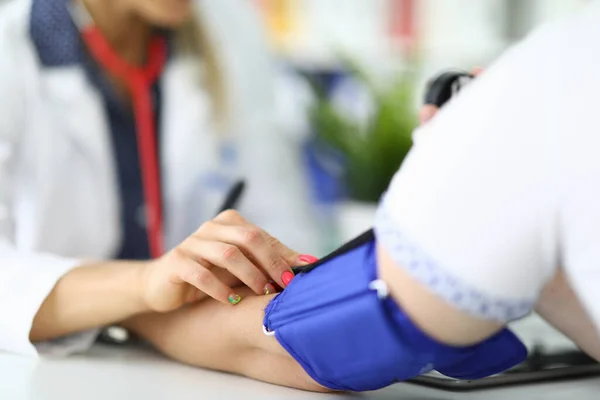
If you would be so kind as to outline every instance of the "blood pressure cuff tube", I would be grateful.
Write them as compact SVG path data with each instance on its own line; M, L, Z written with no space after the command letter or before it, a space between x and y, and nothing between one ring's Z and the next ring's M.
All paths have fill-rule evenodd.
M275 336L278 341L315 381L329 389L345 391L362 391L379 389L395 382L407 380L433 370L454 378L468 380L481 378L501 372L525 360L528 351L513 333L505 329L482 343L467 347L453 347L436 342L419 330L389 296L384 283L376 278L375 236L369 231L316 264L296 269L297 275L287 288L272 300L266 309L263 328L266 334Z

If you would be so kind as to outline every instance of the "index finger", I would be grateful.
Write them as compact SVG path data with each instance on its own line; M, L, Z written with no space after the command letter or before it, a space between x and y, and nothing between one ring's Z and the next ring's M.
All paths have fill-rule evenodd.
M290 249L275 238L262 229L248 221L235 211L227 211L218 215L213 221L230 228L230 233L227 234L227 241L242 250L256 265L260 269L281 287L286 287L290 282L294 276L291 266L302 262L298 253Z
M254 228L259 230L264 237L265 241L269 246L271 248L285 260L288 265L292 266L307 263L300 259L301 254L291 249L262 229L246 219L238 212L234 210L227 210L216 216L213 220L214 221L224 225L237 225L246 227L251 229Z

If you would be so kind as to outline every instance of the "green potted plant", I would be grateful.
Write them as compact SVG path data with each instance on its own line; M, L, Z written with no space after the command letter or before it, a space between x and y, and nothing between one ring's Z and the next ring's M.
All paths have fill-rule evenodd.
M376 205L392 179L412 145L412 132L417 124L417 119L414 100L414 77L412 73L403 72L384 82L377 82L362 69L350 63L350 74L366 91L371 101L369 115L361 119L341 110L319 85L312 81L317 100L311 111L311 121L319 140L343 156L343 169L342 178L346 196L338 208L338 230L342 240L346 240L372 224L372 219Z

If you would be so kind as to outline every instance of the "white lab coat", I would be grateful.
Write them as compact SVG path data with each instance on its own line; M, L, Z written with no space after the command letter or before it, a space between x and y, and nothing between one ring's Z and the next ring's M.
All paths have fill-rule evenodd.
M0 350L35 355L38 350L67 353L88 348L96 334L89 332L50 343L31 345L28 337L33 317L59 278L85 258L106 259L114 255L121 240L119 195L107 121L100 96L87 79L81 67L70 67L45 69L39 62L29 35L30 0L13 0L0 10ZM246 1L234 0L206 0L198 2L200 14L220 52L234 116L231 127L238 153L238 162L234 166L221 164L218 136L211 129L209 122L210 109L206 93L196 84L200 61L175 57L167 66L162 79L163 98L161 147L163 156L161 167L164 178L165 240L168 247L176 245L213 214L223 198L225 189L209 187L204 183L212 172L248 177L249 187L241 207L248 217L290 245L301 250L312 250L311 218L299 166L299 156L278 123L272 97L272 71L259 23Z

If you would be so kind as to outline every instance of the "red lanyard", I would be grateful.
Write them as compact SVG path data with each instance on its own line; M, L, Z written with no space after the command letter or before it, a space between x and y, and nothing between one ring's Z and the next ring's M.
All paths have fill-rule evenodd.
M87 26L80 32L93 58L106 70L124 81L132 96L136 127L137 142L144 195L148 240L151 258L156 258L164 254L162 205L161 196L160 171L157 147L154 108L151 93L152 86L161 72L166 62L166 43L164 39L159 37L153 39L149 45L147 65L140 68L129 64L116 53L98 29L93 26Z

